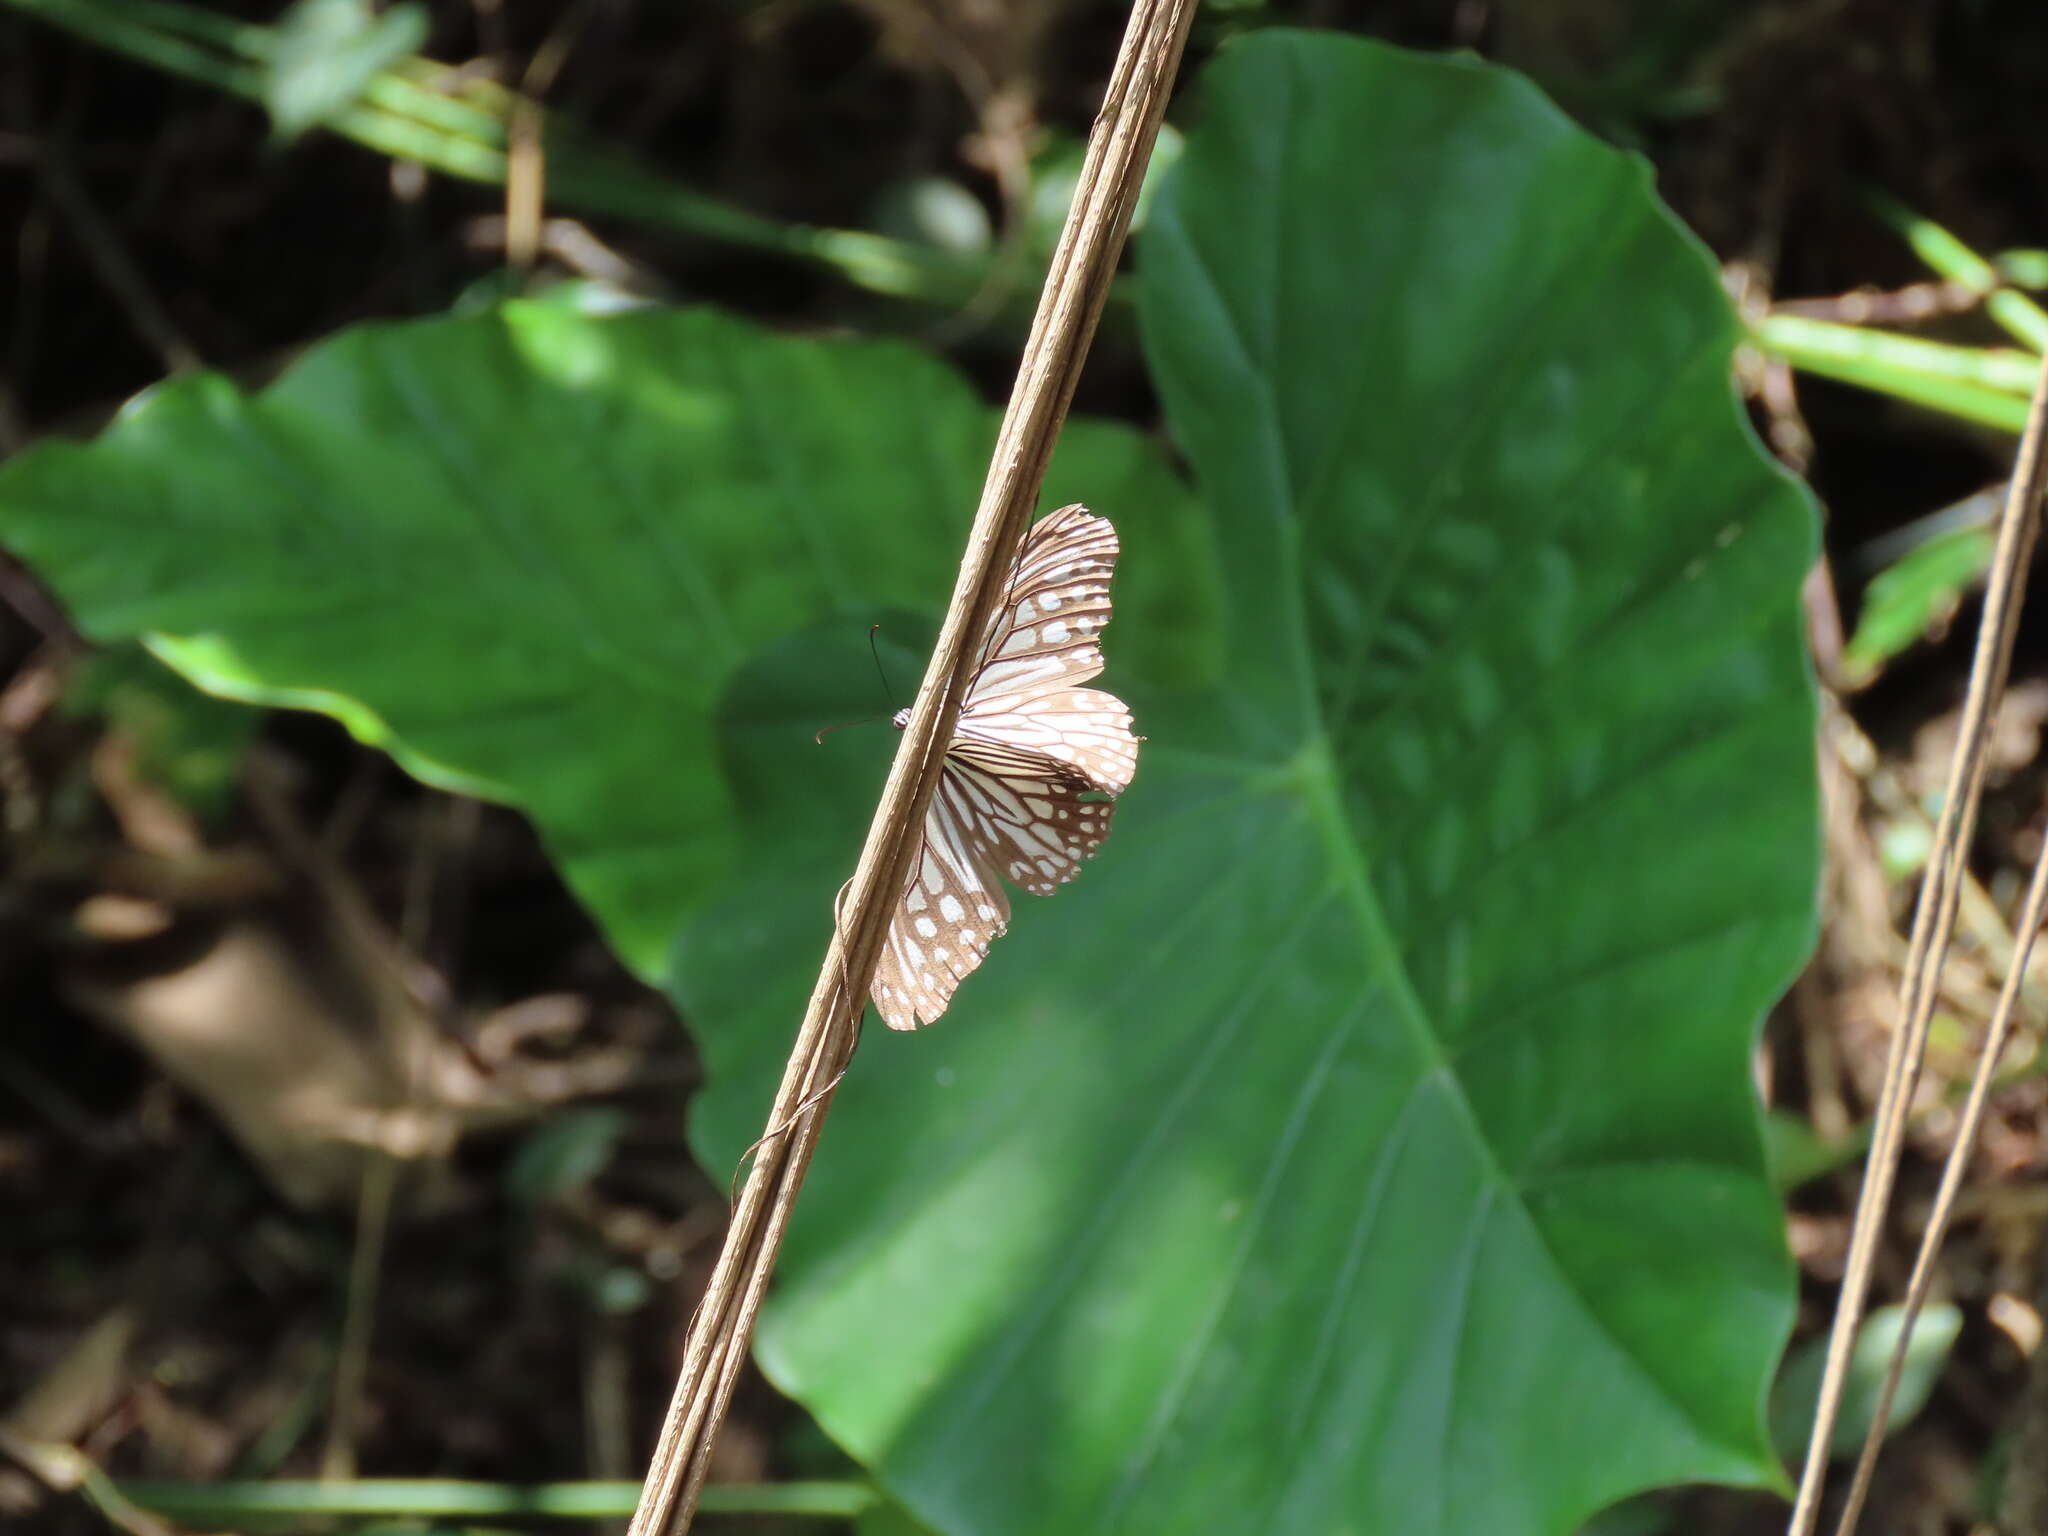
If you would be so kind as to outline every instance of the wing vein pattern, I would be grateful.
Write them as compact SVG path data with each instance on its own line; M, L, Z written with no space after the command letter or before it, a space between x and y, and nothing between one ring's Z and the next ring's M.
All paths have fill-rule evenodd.
M1004 879L1035 895L1048 895L1075 875L1108 834L1113 802L1135 774L1138 740L1123 702L1107 692L1082 686L1103 670L1100 637L1110 618L1109 590L1119 546L1112 524L1076 503L1044 517L1027 534L999 606L978 646L978 661L924 826L921 850L891 922L872 989L875 1005L889 1027L909 1030L940 1017L961 980L980 964L992 939L1005 932L1011 911ZM899 730L909 721L907 709L894 718Z

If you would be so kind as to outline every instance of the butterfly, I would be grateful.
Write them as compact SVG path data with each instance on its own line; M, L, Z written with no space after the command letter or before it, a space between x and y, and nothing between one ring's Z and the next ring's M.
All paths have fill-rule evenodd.
M1049 514L1029 530L1009 577L1005 597L980 640L977 666L946 752L908 884L896 908L876 971L872 1000L889 1027L905 1031L938 1019L960 981L980 964L991 940L1005 932L1010 910L1003 879L1043 896L1074 876L1108 835L1113 800L1133 779L1139 741L1124 703L1108 693L1082 686L1104 667L1098 639L1110 616L1109 587L1120 545L1111 522L1074 503ZM907 708L893 718L898 730L908 724Z

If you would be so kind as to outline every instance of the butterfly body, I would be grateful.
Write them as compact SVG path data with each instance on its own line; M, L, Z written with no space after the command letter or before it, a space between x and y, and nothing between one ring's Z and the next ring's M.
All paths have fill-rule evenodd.
M1103 669L1098 637L1110 618L1109 586L1119 546L1111 523L1074 504L1046 516L1027 533L1000 607L980 641L979 663L944 758L919 851L878 962L873 1000L889 1027L908 1030L939 1017L961 979L978 966L992 938L1006 931L1009 907L1004 878L1034 894L1048 894L1073 876L1107 836L1113 803L1135 772L1138 739L1122 701L1103 691L1080 686ZM902 710L892 723L904 729L910 712Z

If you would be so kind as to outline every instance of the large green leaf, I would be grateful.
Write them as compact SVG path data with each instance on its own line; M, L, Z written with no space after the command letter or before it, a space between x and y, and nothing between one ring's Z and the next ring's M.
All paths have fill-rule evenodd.
M157 652L213 693L329 711L427 781L524 806L625 958L657 976L682 917L739 849L732 785L719 769L713 708L737 667L766 642L825 619L817 644L845 682L809 728L875 707L867 625L944 599L994 435L994 415L954 372L903 345L781 339L709 310L593 318L549 302L462 320L361 328L329 342L256 397L213 375L182 380L141 399L93 446L50 444L0 470L0 539L51 580L95 639L147 636ZM1181 490L1143 439L1116 425L1078 420L1064 441L1048 493L1145 502L1198 538ZM1176 583L1158 592L1153 643L1164 670L1199 664L1183 632L1202 615Z
M1725 375L1733 331L1704 260L1653 204L1642 169L1586 141L1509 76L1321 39L1264 35L1229 57L1140 251L1147 343L1172 426L1208 493L1205 517L1132 434L1074 422L1048 500L1088 499L1125 534L1109 676L1152 739L1105 856L1055 902L1023 902L1013 929L935 1031L868 1038L835 1111L764 1334L764 1360L925 1522L941 1530L1553 1531L1628 1490L1682 1478L1768 1479L1761 1396L1791 1300L1744 1067L1753 1020L1808 941L1815 858L1809 698L1795 606L1812 520L1738 426ZM648 972L684 917L679 986L715 1069L697 1132L718 1166L754 1135L893 737L884 727L810 742L816 726L872 710L865 626L913 653L944 595L993 424L956 375L902 347L779 340L708 313L590 320L543 305L472 320L360 331L329 345L259 398L206 378L166 387L92 448L48 447L0 471L0 538L35 563L96 636L138 636L214 691L329 709L424 776L526 805L622 952Z
M1811 941L1817 859L1811 697L1796 596L1815 541L1810 506L1756 451L1729 384L1734 328L1706 257L1654 201L1644 166L1588 140L1514 76L1333 39L1269 33L1231 51L1206 79L1203 117L1139 247L1144 336L1173 431L1197 469L1220 559L1222 668L1211 687L1180 687L1140 663L1147 616L1119 608L1105 684L1128 696L1149 743L1105 854L1053 902L1030 902L936 1029L908 1038L871 1030L837 1103L761 1333L763 1362L923 1520L942 1531L1558 1532L1628 1491L1678 1480L1772 1481L1760 1405L1791 1311L1790 1275L1746 1071L1756 1021ZM822 705L801 664L817 644L760 659L727 702L733 775L776 788L751 825L746 866L679 949L681 993L713 1059L698 1132L721 1167L756 1129L878 769L848 777L835 807L799 730ZM1166 561L1153 508L1098 495L1125 531L1124 591L1152 591Z

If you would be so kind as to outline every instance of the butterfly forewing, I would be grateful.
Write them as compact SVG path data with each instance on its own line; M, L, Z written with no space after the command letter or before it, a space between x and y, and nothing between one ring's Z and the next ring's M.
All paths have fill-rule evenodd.
M1035 525L1028 535L1000 609L983 644L977 673L968 693L965 708L1003 696L1026 695L1047 687L1071 687L1095 677L1103 667L1098 638L1110 619L1109 589L1119 545L1110 523L1073 505L1052 513Z
M1003 605L990 625L925 824L921 849L878 962L873 996L890 1027L909 1030L942 1014L960 980L977 967L1010 915L1003 877L1036 894L1049 894L1102 845L1114 807L1105 799L1127 787L1135 770L1137 740L1122 702L1106 692L1077 686L1101 672L1100 634L1110 619L1109 586L1119 546L1112 525L1077 505L1060 509L1031 528L1011 575Z

